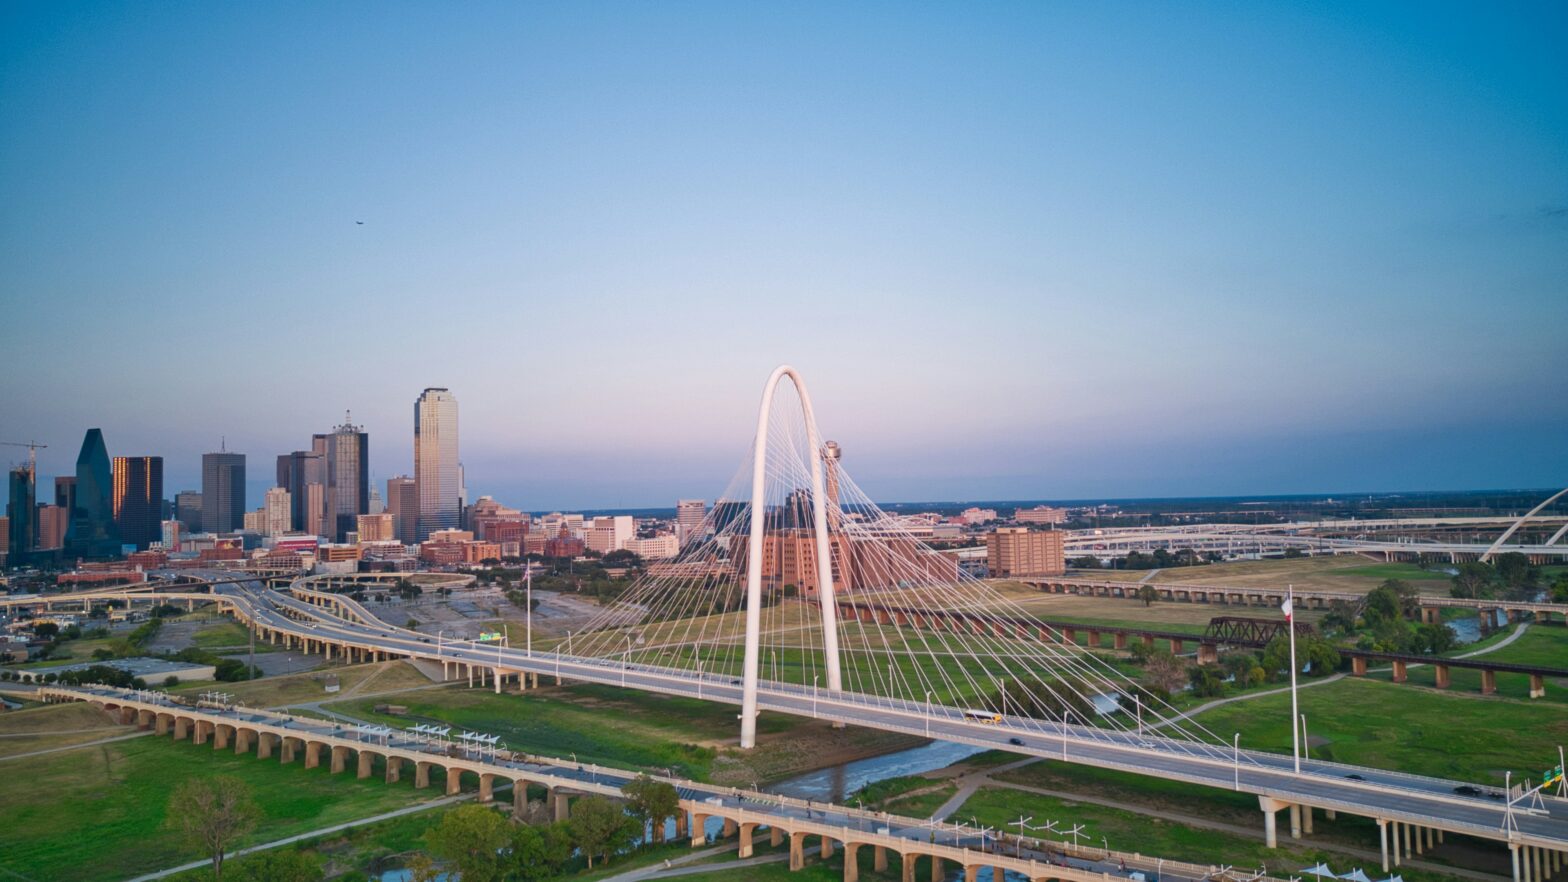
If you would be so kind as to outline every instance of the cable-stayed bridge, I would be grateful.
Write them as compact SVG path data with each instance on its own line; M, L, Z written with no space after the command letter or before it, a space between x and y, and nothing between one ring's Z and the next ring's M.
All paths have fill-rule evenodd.
M1462 793L1457 782L1303 759L1247 750L1193 722L1123 672L1115 661L1072 643L994 587L964 575L955 562L919 542L861 492L844 470L840 449L820 437L803 381L783 366L768 379L753 444L734 482L673 560L656 563L590 624L565 638L521 647L442 640L393 626L335 588L335 576L302 578L280 594L256 582L214 585L212 594L190 594L223 603L265 638L352 660L409 657L439 662L447 674L499 688L507 680L526 687L547 676L737 704L742 747L754 745L758 712L789 713L1256 794L1272 846L1278 811L1288 810L1292 835L1310 834L1314 811L1345 812L1377 820L1387 865L1447 832L1506 842L1523 870L1568 850L1568 801L1548 797L1536 807ZM909 620L840 615L841 604L904 609ZM780 389L794 389L800 407L781 406ZM129 598L184 598L184 594L125 595ZM1520 757L1523 768L1547 758Z

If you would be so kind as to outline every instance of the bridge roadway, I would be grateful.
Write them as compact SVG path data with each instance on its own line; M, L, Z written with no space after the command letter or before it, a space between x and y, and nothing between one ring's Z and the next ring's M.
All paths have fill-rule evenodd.
M1372 817L1379 824L1386 864L1398 865L1403 833L1406 854L1412 841L1439 831L1464 834L1546 854L1568 852L1568 800L1546 798L1543 811L1513 810L1514 830L1505 829L1505 807L1501 800L1457 795L1459 782L1309 759L1294 774L1291 757L1161 737L1025 719L1006 719L1000 726L967 720L961 709L764 681L758 689L762 709L845 723L1244 792L1258 796L1269 844L1276 844L1276 812L1290 810L1292 836L1311 832L1313 809ZM459 676L492 681L498 692L505 679L549 676L740 705L740 679L616 661L458 641L431 642L429 637L383 622L350 597L311 589L311 579L300 579L285 592L266 591L260 584L215 586L215 593L188 596L223 603L267 638L369 660L409 656L439 663ZM1533 758L1519 758L1526 769Z
M558 820L568 816L571 795L592 794L617 797L636 772L510 752L464 750L443 739L428 739L393 730L386 736L368 735L333 722L244 707L201 702L193 706L162 693L102 686L42 688L37 693L47 701L85 701L117 714L123 724L139 724L200 746L211 738L215 750L232 748L266 760L277 747L281 763L291 763L302 751L306 768L318 767L326 752L334 775L348 770L353 754L358 778L369 778L379 757L388 783L399 781L405 764L415 767L415 787L429 787L431 770L443 770L448 794L460 793L464 774L478 777L480 801L491 802L497 783L512 785L514 813L526 808L527 785L546 788L546 804L553 804ZM682 838L689 829L693 847L703 846L710 836L740 836L740 858L751 857L756 828L767 827L774 846L789 838L792 870L804 867L807 837L817 838L822 856L830 856L835 844L851 851L874 848L874 867L885 870L889 852L900 855L904 880L912 880L917 859L935 863L932 879L942 878L942 860L958 864L972 881L987 867L998 882L1004 870L1035 880L1100 882L1123 867L1156 872L1177 882L1224 878L1219 869L1135 854L1008 836L1004 841L968 826L929 821L652 774L648 776L675 786L680 800L675 833ZM846 859L845 879L851 882L858 876L858 861ZM1282 882L1249 874L1246 882Z

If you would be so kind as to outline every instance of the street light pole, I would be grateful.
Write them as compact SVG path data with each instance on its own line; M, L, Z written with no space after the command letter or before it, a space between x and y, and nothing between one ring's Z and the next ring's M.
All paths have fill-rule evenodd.
M531 626L532 612L531 589L531 565L525 557L524 561L525 571L525 620L526 624L525 645L527 657L532 657L531 644Z
M927 711L925 723L925 733L928 738L930 735L930 727L932 712L932 697L933 693L927 690L926 695Z
M1233 759L1234 781L1234 789L1239 791L1239 732L1236 732L1233 741Z

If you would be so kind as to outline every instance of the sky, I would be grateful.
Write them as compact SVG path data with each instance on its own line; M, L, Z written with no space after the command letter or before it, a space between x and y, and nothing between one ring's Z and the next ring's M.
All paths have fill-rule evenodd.
M425 386L448 386L458 398L468 489L531 510L652 506L719 494L749 448L762 384L775 364L793 363L808 381L823 434L843 444L845 469L877 500L1092 498L1564 486L1568 469L1568 7L1560 3L433 3L48 3L0 5L0 441L41 440L40 476L70 473L85 428L102 426L111 453L164 455L167 494L199 487L199 455L223 445L248 454L252 506L270 481L275 457L351 416L368 431L376 481L412 470L413 402Z

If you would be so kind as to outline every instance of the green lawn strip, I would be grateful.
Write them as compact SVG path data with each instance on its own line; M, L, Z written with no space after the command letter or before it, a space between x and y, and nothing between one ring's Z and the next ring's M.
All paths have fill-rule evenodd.
M575 754L578 761L628 769L670 767L680 774L704 778L710 773L718 751L692 742L735 738L734 709L723 705L646 693L625 693L609 687L578 685L562 691L544 690L518 695L499 695L483 690L434 690L334 703L334 710L402 728L422 722L439 722L498 735L513 749L566 758ZM787 725L787 718L768 714L759 720L759 731L766 732ZM403 716L376 712L376 705L395 703L409 709Z
M1315 743L1311 755L1340 762L1500 786L1505 770L1534 773L1557 754L1557 746L1568 739L1568 716L1557 703L1509 701L1456 692L1440 692L1360 678L1348 678L1299 692L1301 711L1307 718L1308 733ZM1290 697L1286 692L1223 705L1197 716L1196 721L1221 737L1240 731L1243 748L1287 753L1291 750Z
M31 762L27 775L0 775L0 803L6 805L7 824L0 826L0 867L37 880L118 879L166 868L200 857L182 846L163 826L171 787L187 777L225 774L237 776L249 783L264 820L240 846L265 842L418 803L442 792L439 786L416 792L407 776L401 784L385 785L379 768L371 779L359 780L350 775L330 776L327 766L305 771L301 759L290 765L163 738L147 737L38 757Z
M205 649L244 649L248 651L250 643L250 632L244 627L232 621L223 621L197 631L191 637L193 645ZM254 647L258 654L272 652L276 649L265 641L258 641Z
M1081 845L1099 848L1104 840L1114 850L1205 865L1228 865L1247 870L1263 867L1282 879L1298 875L1300 869L1324 861L1341 874L1359 866L1376 879L1380 868L1371 862L1323 848L1307 839L1295 843L1285 838L1278 849L1268 849L1262 840L1211 828L1194 827L1130 811L1010 789L989 787L980 789L956 812L952 820L968 822L971 816L982 825L1004 829L1021 817L1032 817L1034 826L1056 820L1061 828L1083 825ZM1437 882L1455 878L1449 875L1402 867L1401 874L1412 882ZM1254 798L1253 821L1262 826ZM1323 828L1331 825L1320 817L1315 824Z
M1519 638L1508 645L1481 656L1476 660L1504 662L1562 669L1568 669L1568 629L1560 626L1531 625Z

